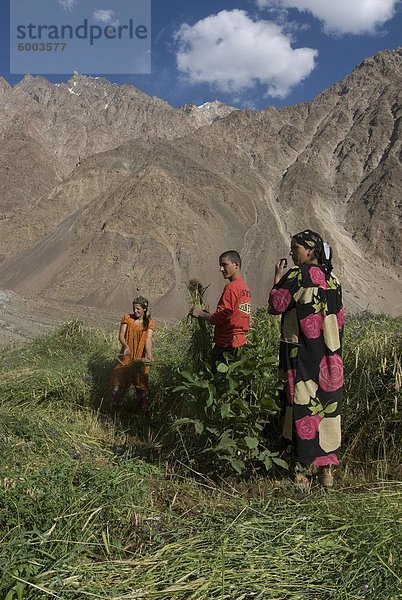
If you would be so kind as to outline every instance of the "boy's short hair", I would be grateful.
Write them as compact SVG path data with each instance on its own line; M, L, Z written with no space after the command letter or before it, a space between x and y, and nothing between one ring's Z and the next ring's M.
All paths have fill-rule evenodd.
M241 266L241 258L238 252L234 250L230 250L222 253L219 257L219 261L224 258L228 258L232 263L238 263L240 268Z

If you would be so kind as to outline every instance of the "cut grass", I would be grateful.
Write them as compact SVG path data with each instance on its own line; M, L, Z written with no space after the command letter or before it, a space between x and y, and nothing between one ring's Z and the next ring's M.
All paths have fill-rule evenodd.
M18 575L25 583L26 598L44 598L51 594L59 598L154 598L163 599L242 598L302 600L306 599L373 598L377 600L397 600L401 574L401 567L398 548L402 542L402 511L401 494L391 486L366 487L359 491L348 489L327 493L319 491L302 500L291 490L261 482L265 497L248 498L224 486L220 488L204 479L203 485L189 477L169 477L160 472L143 474L141 478L147 482L147 498L139 502L134 490L130 506L121 498L119 508L126 521L120 538L113 534L113 523L105 521L104 506L99 501L99 489L94 486L94 504L78 510L76 505L70 512L55 519L56 526L41 534L27 533L24 541L31 555L24 567L35 566L34 576ZM79 520L80 529L68 528L68 520ZM141 463L130 461L131 467L141 473ZM127 530L127 507L131 509L130 525ZM64 529L58 527L65 518ZM128 536L131 545L124 545ZM41 596L39 589L48 591Z

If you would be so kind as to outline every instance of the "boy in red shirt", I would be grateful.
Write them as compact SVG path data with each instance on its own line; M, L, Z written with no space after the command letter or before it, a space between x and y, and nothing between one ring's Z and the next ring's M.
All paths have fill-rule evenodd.
M192 317L205 319L215 326L214 335L214 347L211 353L216 362L222 361L224 352L234 354L237 348L246 344L250 325L251 301L251 291L241 276L241 258L236 251L230 250L221 254L219 258L220 270L224 278L229 280L223 291L215 312L211 314L198 308L193 308Z

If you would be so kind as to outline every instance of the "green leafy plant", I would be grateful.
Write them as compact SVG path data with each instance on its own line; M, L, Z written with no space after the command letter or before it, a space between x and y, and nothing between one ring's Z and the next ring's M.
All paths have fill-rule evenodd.
M201 446L203 456L208 455L213 459L216 468L216 459L222 463L229 463L232 468L239 473L259 464L269 470L274 463L287 468L286 462L279 458L278 453L269 450L264 432L270 415L276 414L278 408L275 401L269 372L277 363L276 357L260 358L256 345L251 339L246 350L240 348L235 358L226 353L223 361L213 368L210 362L203 360L197 373L184 370L179 371L181 382L174 389L174 393L179 394L183 400L183 416L175 421L175 426L179 428L193 426L197 441L193 446L196 455Z

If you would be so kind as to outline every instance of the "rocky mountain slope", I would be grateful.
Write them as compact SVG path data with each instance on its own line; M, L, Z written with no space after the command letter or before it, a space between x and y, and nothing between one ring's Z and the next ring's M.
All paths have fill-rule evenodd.
M178 110L129 86L116 86L108 82L76 75L66 84L54 85L41 78L28 78L13 88L0 82L1 181L0 250L0 287L30 296L124 310L137 289L150 297L158 315L180 316L186 308L185 282L194 275L211 284L210 297L213 305L223 285L217 266L217 257L224 249L235 248L243 254L245 274L254 291L255 304L264 304L271 282L274 261L287 253L291 234L308 226L321 232L334 247L336 270L343 281L347 307L399 313L398 296L402 289L399 251L401 244L400 218L402 82L402 50L383 52L362 62L350 75L309 103L279 110L272 108L257 113L237 110L214 103L201 107L188 105Z
M129 85L120 86L98 77L92 78L76 74L65 84L51 84L45 78L28 76L12 88L4 79L0 79L0 196L2 200L0 212L0 260L16 253L49 231L66 216L81 202L76 185L75 173L85 159L97 153L115 148L128 140L141 139L146 141L155 137L171 139L181 136L230 112L234 108L221 105L210 115L206 109L194 107L193 111L175 109L160 99L151 97ZM85 203L106 188L103 178L99 181L89 173L85 188ZM37 202L47 205L50 212L36 211ZM56 213L56 222L51 218ZM27 212L32 214L27 220Z

